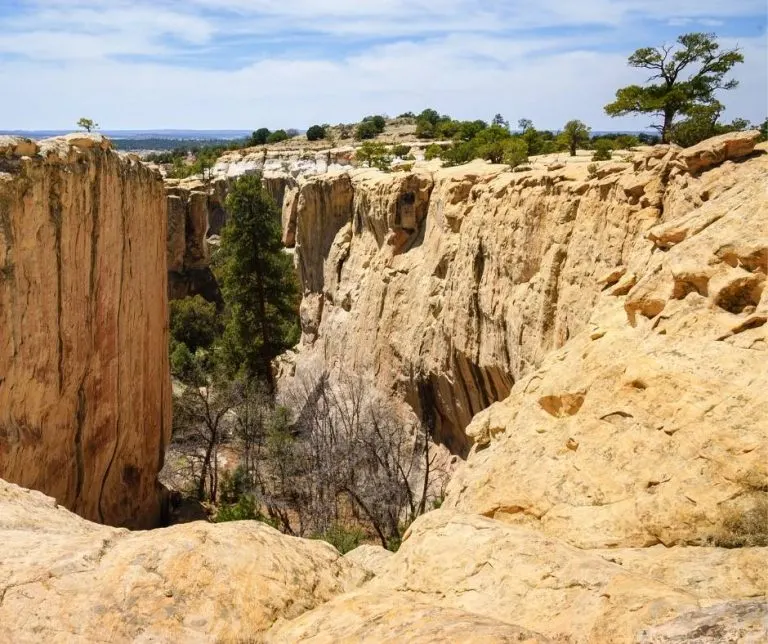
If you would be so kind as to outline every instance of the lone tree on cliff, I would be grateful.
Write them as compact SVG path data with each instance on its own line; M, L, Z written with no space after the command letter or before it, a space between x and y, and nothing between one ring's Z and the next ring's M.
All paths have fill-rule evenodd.
M615 101L605 106L606 113L611 116L623 116L629 114L656 114L663 118L662 124L653 127L660 130L663 142L669 142L675 118L679 115L688 115L695 107L714 104L716 91L734 89L739 83L733 79L725 80L726 76L737 63L741 63L745 60L738 48L721 52L715 34L699 33L682 34L677 40L677 45L638 49L628 59L629 66L651 70L652 74L649 78L646 86L632 85L618 90Z
M99 129L99 124L93 120L88 118L83 117L78 120L77 125L79 127L86 130L88 133L95 129Z
M274 388L271 361L298 341L297 333L298 289L290 256L283 252L278 212L275 203L263 187L260 175L240 177L234 184L226 202L229 220L222 232L220 249L215 259L215 268L227 308L227 319L222 342L222 358L232 373L242 371L247 380L260 379L264 381L271 393Z
M571 156L576 156L577 147L589 142L590 134L590 128L579 120L571 120L565 124L563 131L561 135L563 143L567 145Z

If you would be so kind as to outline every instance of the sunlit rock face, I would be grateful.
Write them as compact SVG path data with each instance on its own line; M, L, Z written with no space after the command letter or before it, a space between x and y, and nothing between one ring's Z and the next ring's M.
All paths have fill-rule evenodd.
M167 343L166 204L162 178L134 158L118 156L102 136L79 134L32 143L16 139L0 139L0 477L55 497L58 503L91 520L120 526L147 527L159 524L161 499L157 479L171 427Z

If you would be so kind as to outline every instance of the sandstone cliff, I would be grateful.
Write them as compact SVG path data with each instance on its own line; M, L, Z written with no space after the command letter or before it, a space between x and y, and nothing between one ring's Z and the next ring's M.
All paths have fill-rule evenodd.
M50 494L63 505L92 520L116 525L151 526L159 522L161 506L156 479L170 432L170 390L167 349L166 240L165 198L161 179L135 159L122 158L110 150L110 142L97 135L72 135L35 144L21 139L0 138L0 477Z
M343 171L307 179L284 208L285 229L294 231L297 262L304 292L302 307L303 339L295 362L298 369L319 356L326 362L373 374L380 386L406 401L434 427L436 438L464 456L472 444L463 431L477 413L508 396L514 384L537 368L547 354L584 330L603 290L624 296L681 234L673 225L700 208L713 212L718 198L732 187L737 169L726 159L743 157L753 149L757 133L744 133L708 143L709 149L687 151L661 146L639 154L633 161L601 163L595 176L588 176L584 164L518 173L480 163L449 169L386 174L368 170ZM655 245L645 238L657 230L665 241Z
M227 214L224 206L228 187L227 182L222 180L207 182L194 178L183 180L166 179L166 186L168 227L167 240L168 287L170 299L179 299L200 294L209 301L218 302L221 298L217 283L210 269L210 237L218 235L226 222Z

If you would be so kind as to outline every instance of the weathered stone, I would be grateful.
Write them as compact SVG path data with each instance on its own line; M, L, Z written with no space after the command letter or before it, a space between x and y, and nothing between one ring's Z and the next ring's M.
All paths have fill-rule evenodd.
M57 506L54 500L0 481L0 542L3 548L3 563L0 570L0 641L17 643L114 641L191 642L239 641L259 637L279 618L292 618L361 583L367 575L336 552L330 544L287 537L261 523L252 521L213 525L200 522L147 532L132 532L91 524Z
M170 381L167 368L166 207L162 182L156 173L109 150L109 141L98 135L80 134L39 142L40 154L23 158L0 179L0 477L53 495L61 504L92 520L137 527L158 525L161 502L156 478L170 432Z

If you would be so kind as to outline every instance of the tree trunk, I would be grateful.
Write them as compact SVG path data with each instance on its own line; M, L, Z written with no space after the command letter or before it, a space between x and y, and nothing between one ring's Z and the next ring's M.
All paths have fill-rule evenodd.
M575 157L577 152L577 144L576 140L572 140L570 143L570 156Z
M670 143L673 123L675 113L673 110L667 109L664 114L664 123L662 129L661 135L662 139L662 143Z

